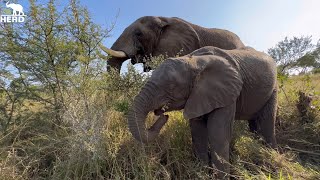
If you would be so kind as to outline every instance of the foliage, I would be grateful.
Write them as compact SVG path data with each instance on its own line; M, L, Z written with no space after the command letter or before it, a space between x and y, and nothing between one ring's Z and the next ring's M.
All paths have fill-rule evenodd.
M148 79L148 75L139 73L130 65L127 73L120 75L117 71L106 72L106 62L95 57L101 53L96 46L109 33L93 23L87 10L79 5L78 1L71 0L68 7L58 11L56 2L52 0L45 6L38 4L35 0L30 0L31 10L28 14L28 21L24 24L1 24L0 39L0 167L0 179L212 179L212 168L204 166L196 160L192 153L190 131L188 123L183 117L181 112L169 112L170 119L154 143L143 145L133 140L126 126L126 114L135 96ZM320 149L319 145L320 129L320 120L319 75L292 76L279 75L280 88L279 93L279 107L276 132L279 149L273 150L266 146L260 138L249 132L246 121L235 121L231 160L232 169L231 176L237 179L320 179ZM314 116L306 116L311 119L301 124L301 118L296 108L299 91L314 95L312 103ZM157 67L168 57L164 56L153 57L148 65L153 68ZM152 123L153 118L150 114L147 119L148 125Z
M27 98L43 104L48 110L48 112L53 112L56 123L60 123L65 103L64 90L70 83L69 75L77 71L88 71L98 51L97 44L108 34L98 26L93 24L86 9L79 6L77 0L71 0L69 6L60 10L57 9L56 1L50 0L46 6L39 6L34 0L30 0L30 11L25 23L2 23L0 29L0 63L4 69L11 69L9 74L7 70L7 75L1 78L4 83L1 88L6 90L9 85L5 82L14 82L19 81L20 91L24 91L24 94L20 93L19 99L23 95L23 98ZM10 99L8 92L6 97ZM14 104L12 97L11 104Z
M297 67L302 68L301 72L305 72L306 71L308 67L315 67L315 68L319 66L318 58L319 52L319 42L316 49L314 44L312 44L312 40L311 36L302 36L300 37L292 37L294 38L290 39L289 40L287 36L283 41L280 41L275 47L268 49L268 53L277 63L279 67L279 73L283 74L288 73L290 69L297 68Z

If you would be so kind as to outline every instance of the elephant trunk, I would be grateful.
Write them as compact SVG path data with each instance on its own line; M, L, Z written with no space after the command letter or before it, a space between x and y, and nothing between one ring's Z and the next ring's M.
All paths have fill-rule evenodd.
M108 61L108 71L112 70L109 68L113 68L120 73L121 67L124 61L125 61L129 58L123 58L111 57Z
M147 143L152 141L156 138L164 124L166 123L167 117L162 116L150 129L147 129L145 123L148 112L152 111L154 108L154 99L156 96L157 92L148 85L151 85L147 83L143 89L141 91L135 98L132 107L129 112L128 115L128 126L130 131L134 138L143 143Z
M114 50L112 49L116 49L115 45L112 46L111 49L108 48L101 44L99 44L100 49L109 55L111 56L111 58L105 57L107 56L101 55L102 60L103 59L107 59L108 61L108 71L110 71L112 67L113 68L117 71L120 72L122 64L125 60L129 59L129 57L122 51Z

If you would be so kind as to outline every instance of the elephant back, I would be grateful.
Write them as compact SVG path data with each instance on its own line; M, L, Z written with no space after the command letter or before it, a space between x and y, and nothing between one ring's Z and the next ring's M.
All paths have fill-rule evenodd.
M271 96L274 90L276 90L277 86L276 80L277 80L277 70L275 61L271 57L266 54L262 52L257 51L252 48L246 48L238 50L230 50L229 54L235 62L236 61L239 66L239 71L243 80L243 88L240 95L238 99L237 107L237 111L240 111L243 116L246 117L251 115L260 109L268 100Z
M197 33L200 39L200 47L211 46L217 47L223 49L229 50L236 49L240 49L245 47L239 36L232 32L224 29L214 28L206 28L189 22L180 18L176 17L173 18L177 19L186 23L190 25Z

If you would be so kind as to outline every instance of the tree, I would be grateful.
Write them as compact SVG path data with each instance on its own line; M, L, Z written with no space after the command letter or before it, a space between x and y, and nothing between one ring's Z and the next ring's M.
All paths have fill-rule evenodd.
M291 68L300 67L312 66L315 64L315 60L313 52L314 52L314 45L312 44L312 40L311 36L303 36L299 37L292 37L294 38L290 39L289 40L287 36L283 41L280 41L275 47L268 49L268 54L273 57L276 62L277 62L279 69L279 73L284 74L288 73L288 72Z
M97 46L107 35L108 31L104 30L99 26L93 23L86 8L80 6L78 0L70 0L68 6L64 8L58 9L55 0L49 0L46 6L40 5L34 0L29 0L30 6L30 12L27 12L28 15L25 23L4 23L0 24L0 64L5 69L10 69L11 73L28 94L28 98L43 103L47 108L48 112L52 112L56 123L60 123L61 119L61 115L65 106L65 91L72 82L69 75L76 71L87 72L90 67L90 63L95 60L100 50ZM13 80L3 76L1 89L10 92L9 84ZM5 86L5 82L9 82Z

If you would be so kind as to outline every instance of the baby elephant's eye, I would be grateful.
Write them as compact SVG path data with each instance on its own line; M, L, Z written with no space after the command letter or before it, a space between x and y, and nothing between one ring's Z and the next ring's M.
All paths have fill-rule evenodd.
M143 36L143 33L141 31L137 31L136 30L135 35L139 37Z

